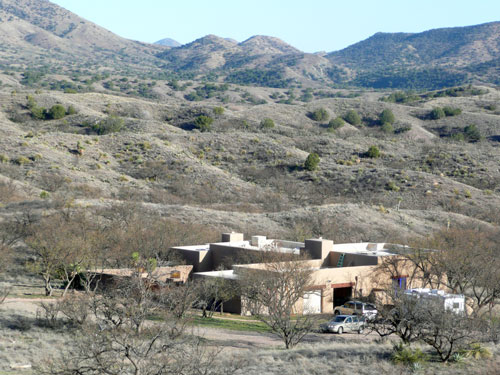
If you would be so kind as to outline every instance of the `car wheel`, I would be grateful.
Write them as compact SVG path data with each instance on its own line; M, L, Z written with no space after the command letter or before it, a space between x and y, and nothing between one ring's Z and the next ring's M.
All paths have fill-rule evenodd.
M340 315L340 314L339 310L335 310L334 313L334 315Z
M337 332L339 333L337 334L342 334L343 332L343 328L341 327L339 327Z
M363 328L359 328L358 333L358 334L362 334L364 330Z

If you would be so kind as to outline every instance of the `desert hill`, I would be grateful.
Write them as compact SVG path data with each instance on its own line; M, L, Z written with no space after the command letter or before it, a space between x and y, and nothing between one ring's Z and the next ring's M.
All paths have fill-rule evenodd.
M301 85L317 87L328 84L340 87L396 88L403 89L436 89L470 83L489 84L498 84L499 57L499 22L467 27L438 29L416 34L395 33L391 34L378 33L368 39L336 52L312 54L304 53L277 38L258 35L240 43L231 39L208 35L182 46L169 40L153 44L142 43L122 38L48 1L42 0L1 0L0 5L0 35L4 43L0 56L5 64L17 64L21 67L31 66L35 60L39 68L54 65L55 61L63 62L63 69L82 69L98 59L101 66L125 68L157 75L216 79L221 82L280 88Z
M178 49L161 52L158 57L168 61L167 67L176 71L191 71L200 70L206 73L213 72L224 76L231 82L250 84L266 84L265 80L259 80L258 76L273 74L288 82L332 82L337 85L349 85L380 88L389 87L396 88L435 89L475 81L495 83L500 52L499 21L481 25L465 27L437 29L415 34L401 33L378 33L368 39L341 50L327 54L310 54L304 53L276 38L265 36L255 36L237 45L226 40L212 35L197 40ZM267 85L277 87L275 81L271 80Z
M8 215L22 207L47 207L72 198L81 205L140 204L184 221L195 220L222 230L261 231L294 237L323 233L339 240L348 238L382 240L390 236L420 234L449 220L457 225L488 225L497 221L494 213L499 205L500 175L498 171L499 91L491 86L462 86L444 90L410 93L332 88L332 82L364 85L383 82L384 77L349 63L347 50L343 55L305 54L275 37L255 36L239 43L212 34L176 48L148 45L123 39L47 1L0 1L2 38L6 41L0 54L3 69L0 75L0 179L2 183L2 214ZM466 51L480 37L488 55L468 59L487 73L494 67L496 23L460 31L472 35L461 42L459 51ZM397 40L402 45L412 39L418 49L442 31L432 31L427 35L376 35L357 51ZM317 170L307 170L303 164L310 153L317 153L321 160ZM391 110L396 120L389 126L382 126L378 116L385 109ZM449 60L449 70L459 75L471 66ZM410 83L401 70L391 76L392 82ZM67 112L55 117L50 110L58 104ZM359 115L359 121L344 121L352 110ZM372 145L380 151L378 157L366 156ZM432 118L431 113L437 106L443 114ZM318 221L314 212L325 212L325 218ZM413 63L416 68L423 62L414 56ZM445 69L440 83L448 82L447 74ZM444 61L444 55L428 61ZM418 74L412 78L425 83Z
M326 57L333 62L354 68L367 69L383 65L396 66L400 65L407 66L447 65L457 68L473 64L482 63L500 58L500 21L473 26L437 29L418 33L378 33L367 39L339 51L333 52Z
M0 5L0 36L2 40L3 49L0 53L5 62L13 60L19 63L25 61L34 63L37 59L39 64L43 64L43 60L47 61L54 60L64 61L66 65L71 63L86 62L90 59L115 59L119 55L119 61L126 61L132 65L137 58L150 62L153 54L158 52L163 47L128 40L120 37L103 28L83 19L61 7L48 1L40 0L1 0Z
M178 47L182 45L182 44L171 38L164 38L154 43L154 44L161 45L168 47Z

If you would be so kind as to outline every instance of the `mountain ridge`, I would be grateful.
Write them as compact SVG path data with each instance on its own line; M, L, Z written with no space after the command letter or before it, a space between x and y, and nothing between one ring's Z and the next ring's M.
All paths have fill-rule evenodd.
M66 65L75 60L85 63L97 60L104 66L111 64L119 64L131 66L140 71L148 69L160 74L187 75L203 79L208 75L220 81L274 87L285 87L301 85L316 86L387 88L400 89L434 89L471 83L500 85L500 22L493 22L477 25L435 29L417 33L377 33L366 39L339 51L312 54L303 52L280 39L272 36L255 35L239 43L233 40L210 34L183 45L175 47L137 42L120 37L105 29L86 20L47 0L0 0L0 36L4 42L4 51L0 51L0 58L7 64L17 64L21 62L26 67L32 65L33 56L39 56L46 66L48 62L64 61Z

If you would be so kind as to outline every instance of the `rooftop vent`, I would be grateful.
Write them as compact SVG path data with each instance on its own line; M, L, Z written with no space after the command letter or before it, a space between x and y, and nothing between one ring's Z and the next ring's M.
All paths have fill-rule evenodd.
M252 236L251 241L251 245L257 247L261 247L265 245L266 241L266 236Z

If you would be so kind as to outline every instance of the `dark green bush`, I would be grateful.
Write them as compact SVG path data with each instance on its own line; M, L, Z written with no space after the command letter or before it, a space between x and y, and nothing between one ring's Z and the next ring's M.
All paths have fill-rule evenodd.
M357 126L361 124L361 119L359 115L356 111L353 110L349 110L344 117L344 120L350 124L353 125Z
M384 133L386 133L390 134L394 133L394 129L392 124L387 122L386 122L382 124L381 129Z
M47 118L52 119L59 119L63 118L66 114L66 110L65 107L59 104L55 104L57 105L52 106L47 113Z
M44 120L46 117L47 110L46 109L42 107L34 106L35 107L31 108L31 116L35 119L40 120Z
M443 107L443 111L446 116L453 116L460 115L462 112L463 111L459 108L455 108L447 106L445 107Z
M308 117L315 121L322 122L326 121L329 119L329 115L326 109L322 108L319 108L308 114Z
M99 135L104 135L112 133L119 132L123 128L124 124L124 120L117 116L111 115L106 118L91 126L92 130Z
M275 124L273 120L269 118L266 118L262 120L260 124L261 128L270 129L275 127Z
M343 119L339 116L334 119L330 120L328 127L330 131L333 131L340 128L344 126L345 123Z
M218 106L219 107L214 107L213 110L214 114L218 116L222 115L225 111L226 110L222 107Z
M379 116L379 120L382 125L385 124L393 124L395 121L395 117L393 113L390 109L384 109L380 114Z
M429 118L433 120L437 120L445 117L446 115L443 109L439 107L435 107L429 114Z
M194 124L196 128L203 132L209 131L211 130L211 126L214 120L210 116L200 115L195 119Z
M370 146L366 153L366 156L370 158L376 158L380 157L380 151L378 147L373 145L371 146Z
M68 115L73 115L77 113L76 109L71 105L69 106L68 107L66 113Z
M317 169L320 162L320 158L318 154L316 153L310 153L304 163L304 168L309 171L313 171Z
M468 140L473 142L478 141L482 138L481 137L480 131L477 127L477 126L473 124L465 127L463 133L464 131L465 136Z

